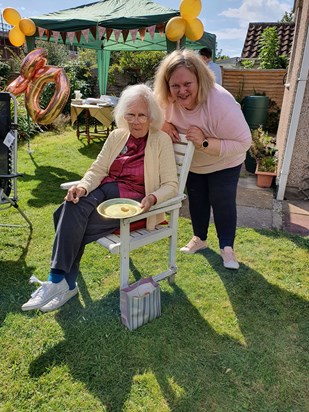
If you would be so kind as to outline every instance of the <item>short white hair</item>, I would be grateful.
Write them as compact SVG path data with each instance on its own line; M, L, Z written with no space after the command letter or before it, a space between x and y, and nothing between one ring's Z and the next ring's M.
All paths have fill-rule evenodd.
M126 87L121 94L118 102L114 110L114 117L116 124L118 128L124 128L129 130L128 124L124 117L127 112L129 107L139 98L143 98L148 107L148 115L150 119L150 128L156 130L160 130L163 125L164 121L164 115L157 101L151 88L144 84L137 84Z

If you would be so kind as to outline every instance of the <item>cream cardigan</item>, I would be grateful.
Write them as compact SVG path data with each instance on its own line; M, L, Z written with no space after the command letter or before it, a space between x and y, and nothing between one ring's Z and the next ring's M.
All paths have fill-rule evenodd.
M178 190L178 182L174 151L172 142L169 136L165 133L161 131L154 131L150 130L145 150L144 165L145 191L146 195L153 194L157 197L157 203L163 202L175 196ZM88 194L99 186L103 178L108 176L110 166L123 148L130 135L129 131L125 129L116 129L110 133L101 151L93 163L79 183L78 186L85 188ZM164 214L161 214L148 218L146 228L152 230L158 224L164 220Z

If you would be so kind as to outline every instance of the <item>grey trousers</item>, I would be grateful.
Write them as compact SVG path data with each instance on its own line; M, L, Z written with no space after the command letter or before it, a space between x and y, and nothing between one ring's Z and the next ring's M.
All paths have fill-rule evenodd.
M99 204L108 199L120 197L117 183L106 183L93 191L86 197L82 197L77 204L64 201L54 213L55 238L52 250L51 265L51 269L56 269L64 271L67 282L70 286L74 285L79 272L79 266L86 244L95 241L101 237L111 233L121 225L119 219L110 219L102 217L97 211L96 208Z

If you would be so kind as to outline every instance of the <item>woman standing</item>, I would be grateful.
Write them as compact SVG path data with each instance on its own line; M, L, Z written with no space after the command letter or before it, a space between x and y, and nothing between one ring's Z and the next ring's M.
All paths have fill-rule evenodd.
M190 212L194 235L187 245L179 249L185 253L195 253L207 247L206 242L211 211L212 207L216 230L219 241L220 252L224 267L231 269L240 268L233 251L237 220L236 199L237 186L241 167L251 143L251 133L243 115L240 106L229 92L215 82L213 73L206 67L202 59L196 52L184 49L175 51L165 57L162 61L157 70L154 82L154 92L165 112L165 122L163 130L169 134L173 141L179 140L179 133L185 133L188 140L192 141L196 148L187 181L187 188Z

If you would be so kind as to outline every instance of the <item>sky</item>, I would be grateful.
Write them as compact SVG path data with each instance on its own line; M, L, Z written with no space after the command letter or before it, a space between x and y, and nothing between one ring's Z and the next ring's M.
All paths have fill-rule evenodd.
M204 31L215 34L217 39L217 51L224 55L231 57L240 56L248 28L249 22L278 22L283 17L284 13L292 11L295 0L202 0L202 9L198 17L202 22L204 27ZM12 7L19 11L21 17L32 17L39 16L46 13L53 12L95 2L95 0L54 0L50 1L44 0L0 0L0 7L1 11L7 7ZM152 0L155 2L173 9L179 10L181 0Z

